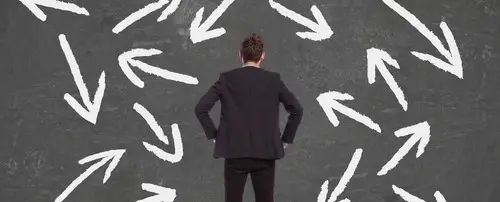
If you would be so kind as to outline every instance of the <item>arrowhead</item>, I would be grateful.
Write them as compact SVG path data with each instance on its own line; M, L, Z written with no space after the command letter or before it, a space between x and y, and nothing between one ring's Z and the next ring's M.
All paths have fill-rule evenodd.
M172 202L175 200L176 196L176 191L175 189L167 188L152 184L148 183L142 183L141 187L143 188L141 189L157 194L144 199L143 199L136 201L139 202Z
M309 27L313 32L297 32L296 34L300 37L304 39L310 39L315 41L319 41L330 38L334 33L331 28L326 21L319 9L318 9L315 5L311 7L311 11L317 23L313 26Z
M94 100L91 104L89 99L88 103L84 101L84 105L85 105L87 109L84 108L73 96L68 93L64 93L64 98L73 109L82 117L86 120L94 124L96 124L97 119L100 109L102 101L104 95L104 91L106 87L105 80L105 72L103 71L99 79L98 83L98 87L96 92L94 96ZM84 98L82 97L82 99L86 99Z
M18 0L27 7L36 17L43 21L45 21L47 17L43 12L38 6L39 5L47 7L49 7L60 10L68 11L79 14L89 16L89 12L84 8L83 8L71 3L63 2L55 0Z
M408 202L425 202L425 201L409 193L403 189L398 187L394 185L392 185L392 188L395 194L399 195L402 199ZM434 194L434 198L435 197L437 202L446 202L446 201L443 195L438 191L437 190Z
M85 164L89 162L94 161L98 159L102 159L101 162L105 163L110 160L112 160L105 172L105 175L103 179L103 183L105 183L109 178L111 174L111 173L118 164L121 158L125 152L127 150L123 149L118 149L116 150L111 150L94 154L90 156L88 156L78 161L79 164Z
M211 23L204 22L206 23L202 24L201 22L204 10L204 8L201 8L196 14L195 18L192 22L190 28L190 38L194 44L205 40L218 37L226 33L226 30L223 28L219 28L212 30L208 31L211 25L206 26Z
M442 30L447 43L450 50L446 50L442 42L437 39L435 39L439 41L432 43L444 57L445 56L448 61L448 63L431 55L413 51L411 53L421 60L430 62L437 67L458 77L463 80L463 71L462 60L455 40L453 34L445 22L441 22L440 27Z
M138 49L133 49L129 51L123 53L118 57L119 65L124 73L131 82L135 85L141 88L145 87L144 86L144 82L132 71L130 65L129 67L129 63L134 62L141 64L145 64L139 61L133 59L136 57L143 57L157 55L162 53L162 51L155 49L144 49L140 48Z

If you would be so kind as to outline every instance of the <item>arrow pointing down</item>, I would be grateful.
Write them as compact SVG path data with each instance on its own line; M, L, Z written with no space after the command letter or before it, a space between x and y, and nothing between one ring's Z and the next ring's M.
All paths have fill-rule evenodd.
M405 191L405 190L394 185L392 185L393 190L396 194L401 196L401 198L408 202L425 202L425 201ZM446 202L446 200L442 194L438 191L437 190L434 194L434 198L435 197L437 202Z
M221 17L223 13L235 0L223 0L221 4L215 9L205 22L201 23L204 10L204 7L198 10L195 17L190 26L190 38L194 44L209 39L218 37L226 33L226 30L223 28L219 28L208 31L212 25L216 22L217 19Z

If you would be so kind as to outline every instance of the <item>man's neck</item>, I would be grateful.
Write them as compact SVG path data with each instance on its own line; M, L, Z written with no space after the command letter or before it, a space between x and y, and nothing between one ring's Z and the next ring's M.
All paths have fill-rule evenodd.
M259 63L251 62L247 62L243 64L243 68L245 66L251 66L255 67L260 68L260 64Z

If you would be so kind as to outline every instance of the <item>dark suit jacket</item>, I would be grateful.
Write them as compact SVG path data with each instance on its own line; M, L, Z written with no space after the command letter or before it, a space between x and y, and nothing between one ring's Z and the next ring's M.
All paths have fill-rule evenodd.
M297 99L287 88L281 79L280 74L252 66L247 66L220 73L219 78L201 98L195 108L195 113L208 139L216 139L215 147L213 155L216 158L241 158L245 157L269 159L278 159L284 157L283 142L290 144L294 141L295 135L302 118L303 109ZM221 113L219 125L217 129L209 113L217 100L221 100ZM279 126L279 108L281 102L289 113L288 120L282 135Z

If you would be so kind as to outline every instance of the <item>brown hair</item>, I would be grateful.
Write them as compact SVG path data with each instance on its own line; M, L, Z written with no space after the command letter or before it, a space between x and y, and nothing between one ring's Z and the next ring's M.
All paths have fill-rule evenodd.
M241 45L241 47L240 52L243 58L244 62L251 61L255 61L253 62L259 61L264 51L264 46L263 41L261 37L255 33L252 33L252 35L245 38Z

